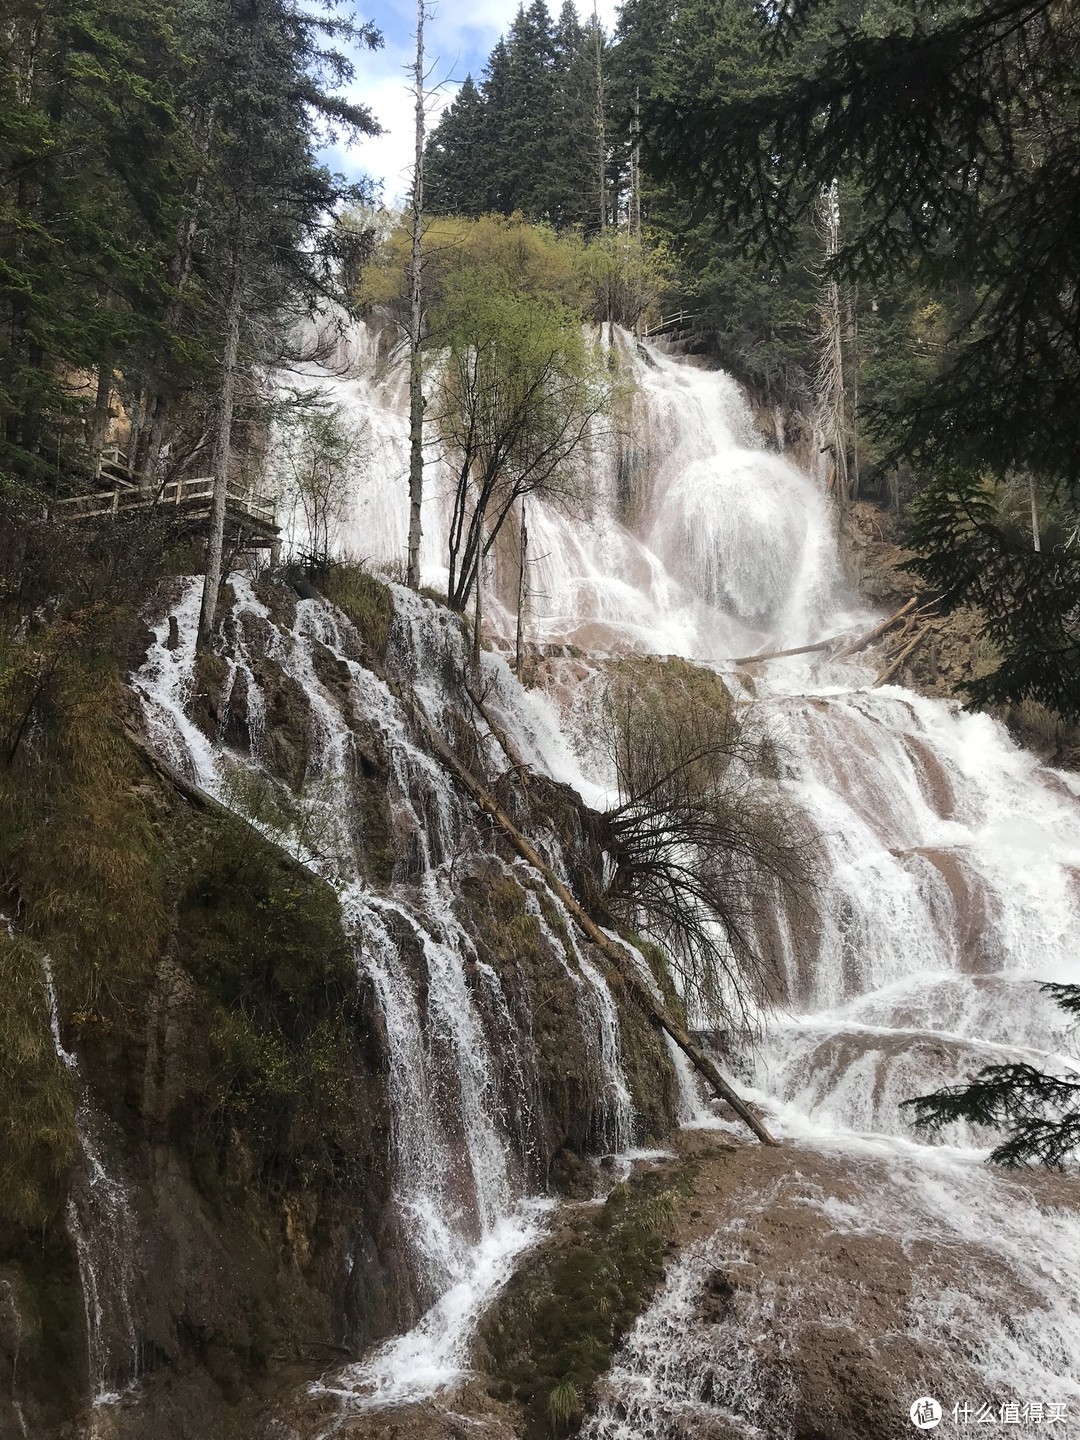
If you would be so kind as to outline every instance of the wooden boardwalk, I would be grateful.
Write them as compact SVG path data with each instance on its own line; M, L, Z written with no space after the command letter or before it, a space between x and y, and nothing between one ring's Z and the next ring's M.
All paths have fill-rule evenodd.
M649 327L645 332L645 338L657 338L690 328L700 317L700 312L693 312L685 310L681 310L676 313L662 318L655 324Z
M155 489L140 486L132 481L119 458L105 458L100 469L100 479L111 479L110 487L89 494L73 496L54 503L51 510L52 518L75 521L105 516L115 516L137 510L171 508L182 511L184 519L197 524L209 519L214 480L212 476L180 477ZM276 503L268 497L230 483L226 501L226 518L237 525L254 548L266 548L275 545L281 535L276 516Z

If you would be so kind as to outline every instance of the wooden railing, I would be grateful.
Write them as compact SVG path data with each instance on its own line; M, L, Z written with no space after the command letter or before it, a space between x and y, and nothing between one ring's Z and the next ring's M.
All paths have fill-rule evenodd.
M157 492L137 488L128 481L119 480L109 489L86 495L73 496L58 502L54 509L69 519L80 519L160 506L186 507L211 501L214 481L212 476L178 477L164 484ZM230 484L227 494L227 509L250 518L267 527L276 528L276 504L268 497L247 491Z
M676 313L662 318L654 325L648 328L645 337L650 338L678 328L690 322L695 321L700 317L700 312L693 312L682 310Z

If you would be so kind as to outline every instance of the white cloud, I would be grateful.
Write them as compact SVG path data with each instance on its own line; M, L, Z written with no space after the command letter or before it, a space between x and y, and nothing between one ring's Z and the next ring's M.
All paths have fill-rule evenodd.
M352 175L365 174L382 183L386 204L400 203L408 191L413 160L414 108L406 69L414 62L413 44L388 42L383 49L356 56L356 79L350 90L351 97L370 106L386 133L331 154L331 161ZM430 83L441 85L428 106L431 124L443 107L451 103L467 73L478 77L491 48L512 22L518 8L518 0L440 0L426 27L426 47L429 68L433 67ZM385 30L413 32L415 26L416 6L407 0L391 0L381 5L363 6L361 13ZM597 14L609 32L614 25L618 0L598 0ZM579 14L591 13L590 0L577 0ZM562 0L548 0L549 8L556 14Z

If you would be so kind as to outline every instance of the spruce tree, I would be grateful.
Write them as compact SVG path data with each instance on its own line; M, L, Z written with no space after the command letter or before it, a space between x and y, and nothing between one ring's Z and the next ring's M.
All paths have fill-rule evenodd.
M559 63L557 70L559 92L553 119L550 164L551 217L554 223L564 226L577 225L592 233L598 228L597 157L601 141L597 127L600 101L597 90L596 40L591 24L570 26L561 21L557 36Z
M483 210L510 214L516 187L517 165L507 143L507 124L512 106L509 47L505 38L500 38L490 53L484 72L482 91L484 103L481 150L484 157L482 172L484 199Z
M462 85L453 103L443 113L428 142L425 158L425 181L428 208L435 214L459 214L476 217L489 209L486 176L489 159L485 147L485 101L469 74Z
M183 168L183 137L175 121L174 86L182 65L178 42L159 7L139 0L76 0L60 8L38 0L23 0L6 23L6 44L0 68L0 478L14 486L63 490L71 478L91 468L115 372L158 344L166 307L164 276L176 209L175 177Z
M554 39L549 12L543 0L533 0L528 9L520 9L511 26L507 41L507 65L502 130L503 151L508 185L504 200L504 213L520 211L529 219L546 219L547 184L551 146L551 126L554 101Z

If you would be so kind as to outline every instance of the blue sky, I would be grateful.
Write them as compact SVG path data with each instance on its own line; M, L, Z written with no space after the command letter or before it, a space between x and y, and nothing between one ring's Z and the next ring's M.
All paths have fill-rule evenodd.
M416 0L361 0L356 6L357 19L373 22L383 33L384 45L380 50L356 55L356 78L349 95L369 105L387 133L345 149L328 152L328 163L352 177L366 174L382 183L385 203L394 204L407 192L412 153L413 115L405 68L413 63L416 16ZM494 42L509 26L518 7L518 0L437 0L430 5L425 37L429 68L434 67L429 84L443 83L430 104L432 123L443 106L451 102L465 76L471 72L477 80ZM599 18L609 31L613 25L617 0L597 0ZM579 14L592 8L591 0L577 0ZM562 0L548 0L549 8L557 12Z

